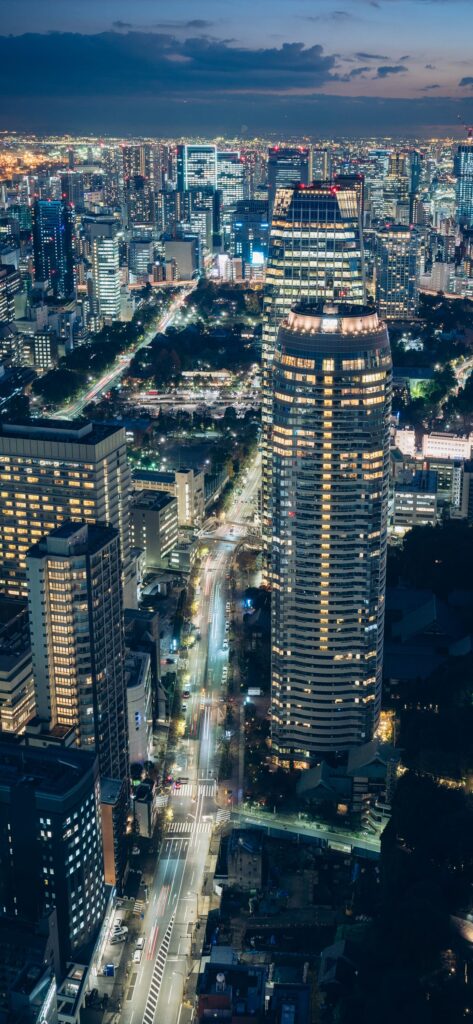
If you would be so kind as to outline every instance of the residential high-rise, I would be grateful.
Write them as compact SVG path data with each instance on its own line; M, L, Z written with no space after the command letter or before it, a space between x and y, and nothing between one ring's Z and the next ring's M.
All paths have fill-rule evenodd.
M265 287L262 350L262 425L263 429L262 476L262 525L265 550L269 553L271 529L270 492L271 461L269 456L271 440L272 402L271 370L273 353L279 325L295 303L304 300L346 301L363 305L365 294L363 244L357 193L355 189L318 181L308 187L299 186L279 190L274 204Z
M126 780L129 774L124 634L119 534L113 527L96 524L76 524L68 521L44 537L27 552L28 599L33 667L38 717L52 730L59 726L74 730L77 745L97 752L101 776Z
M454 168L456 179L456 218L458 225L467 228L473 227L473 129L469 129L466 142L459 144L454 161Z
M415 315L417 309L420 247L417 231L411 227L395 224L389 224L376 231L375 257L376 279L376 300L380 314L383 319L408 319Z
M127 145L122 146L122 158L123 178L124 182L136 175L149 179L153 178L154 165L153 152L153 148L150 144L144 143L139 144Z
M111 147L103 150L103 156L102 163L104 174L104 197L106 205L111 208L117 208L120 203L120 181L122 173L122 163L119 149L115 147Z
M92 274L94 289L94 296L97 302L100 319L109 324L119 319L121 310L120 291L119 246L116 232L112 235L94 237L92 241Z
M152 185L147 178L140 175L135 175L125 182L125 188L124 197L126 206L128 226L132 226L153 225L155 220L155 204L154 191Z
M312 152L310 147L297 147L293 148L274 146L269 149L267 169L269 208L271 214L277 190L283 188L289 188L300 183L307 185L312 181Z
M93 754L73 749L37 748L4 741L0 745L0 906L2 913L36 923L56 908L59 946L63 970L68 961L90 951L99 931L106 905L100 815L100 798L97 760Z
M215 189L217 185L217 153L215 145L194 145L182 144L177 147L177 191L182 192L198 188L209 186Z
M273 365L272 485L272 745L278 764L307 767L323 753L342 751L370 740L380 718L387 535L389 438L392 366L387 329L370 307L324 303L297 306L280 326Z
M10 423L3 421L0 425L0 589L12 596L26 595L26 552L38 540L65 520L109 523L119 531L120 536L125 588L125 604L133 604L134 577L131 555L129 502L131 479L126 454L125 432L123 428L84 421L48 420L37 419L27 423Z
M62 201L37 199L33 205L33 237L35 280L45 284L51 289L56 299L70 298L74 293L73 244L74 229L72 208Z

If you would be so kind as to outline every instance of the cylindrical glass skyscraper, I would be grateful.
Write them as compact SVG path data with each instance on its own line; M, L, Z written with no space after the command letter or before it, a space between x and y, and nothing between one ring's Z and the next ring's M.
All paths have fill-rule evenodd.
M325 753L343 751L371 739L379 718L381 693L387 530L389 431L392 365L387 330L375 312L365 306L321 304L297 306L280 326L274 357L272 379L271 497L272 519L272 740L275 759L281 766L307 767Z

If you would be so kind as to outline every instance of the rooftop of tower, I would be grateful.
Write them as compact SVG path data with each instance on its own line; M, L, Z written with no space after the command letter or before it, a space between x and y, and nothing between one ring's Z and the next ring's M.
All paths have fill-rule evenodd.
M389 360L389 339L385 323L380 319L377 312L371 306L324 301L324 302L296 304L279 327L278 346L283 352L315 357L324 354L337 355L357 353L361 350L366 351L384 351Z
M382 325L377 312L370 306L357 304L326 301L312 303L308 302L297 304L290 312L284 324L285 329L299 333L324 334L365 334L379 331Z
M95 445L107 438L119 433L123 428L114 424L95 422L82 418L74 420L68 420L61 418L36 418L38 419L10 421L4 420L0 423L0 438L33 440L80 443L82 445Z

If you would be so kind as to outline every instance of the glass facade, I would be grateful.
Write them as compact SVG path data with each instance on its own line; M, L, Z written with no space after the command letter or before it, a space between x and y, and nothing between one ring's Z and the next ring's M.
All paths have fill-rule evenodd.
M262 402L263 458L262 482L263 542L268 554L271 530L270 498L272 398L271 370L273 353L279 325L295 303L304 300L339 300L363 304L365 295L363 248L358 199L356 189L315 182L312 186L278 190L274 207L265 287L262 350Z
M456 215L457 223L468 228L473 226L473 138L470 137L466 143L459 145L455 156L454 167L456 178Z

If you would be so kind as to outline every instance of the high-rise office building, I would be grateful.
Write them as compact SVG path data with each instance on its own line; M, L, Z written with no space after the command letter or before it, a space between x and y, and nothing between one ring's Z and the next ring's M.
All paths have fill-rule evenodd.
M232 221L231 244L231 251L232 255L242 259L244 271L247 265L258 264L264 264L268 257L269 238L268 201L251 199L238 202L235 207Z
M23 424L2 422L0 426L0 589L13 596L26 595L26 552L38 540L65 520L109 523L119 531L126 592L125 604L133 604L134 574L131 556L129 495L131 478L127 461L124 429L85 421L38 420Z
M32 655L38 717L52 730L59 726L74 730L77 746L94 750L98 756L101 776L125 780L128 776L128 757L124 635L120 548L118 530L101 524L78 524L67 521L42 539L27 552L28 598Z
M266 175L267 161L266 154L256 149L245 147L241 149L241 154L245 167L245 197L251 198L256 198L255 193L264 183L266 179Z
M44 200L37 199L33 205L33 237L35 281L47 284L56 299L70 298L74 293L73 244L74 229L72 208L62 201Z
M221 194L221 205L224 212L230 208L234 208L236 203L245 198L245 176L244 178L245 165L240 155L240 151L217 151L217 188Z
M0 906L2 913L37 923L56 908L59 945L63 970L68 961L90 951L99 931L106 906L100 814L100 797L97 758L91 753L72 749L38 748L5 741L0 744Z
M375 255L376 285L376 299L379 311L383 319L408 319L415 315L417 309L420 247L418 235L416 229L396 224L388 224L376 232Z
M314 148L312 156L312 161L313 165L312 172L315 180L322 180L329 181L332 177L332 160L330 152L327 148Z
M272 358L279 325L295 303L304 300L346 301L363 305L365 294L363 244L357 193L354 189L323 182L306 187L287 188L279 190L274 204L265 287L262 350L262 424L263 428L262 511L263 543L268 554L270 543L270 484L271 462L269 457L272 415L271 409L272 399L271 374Z
M345 189L354 189L357 196L358 204L358 210L361 223L361 227L363 227L364 221L365 193L365 181L364 174L359 172L355 173L338 173L333 176L333 183Z
M82 174L75 171L69 171L61 175L61 191L63 201L72 206L81 213L84 209L84 179Z
M409 223L415 223L415 213L421 181L422 173L422 161L421 154L416 150L412 149L409 153L410 179L409 182Z
M215 145L194 145L182 144L177 147L177 191L181 192L209 186L215 189L217 185L217 153Z
M473 130L469 129L467 141L458 146L454 161L454 168L456 179L456 218L458 225L467 228L473 227Z
M383 209L384 217L398 219L400 209L405 209L408 223L409 215L409 200L411 187L409 154L405 152L395 151L389 155L388 168L383 187Z
M111 323L119 319L121 309L120 284L119 247L116 229L113 234L100 235L96 234L92 241L92 276L94 288L94 296L98 306L99 318L107 323Z
M13 266L7 265L0 265L0 323L9 323L13 321L15 317L15 304L14 297L20 288L20 276L18 271Z
M387 330L376 313L364 306L321 304L295 307L280 327L273 365L272 489L272 740L275 757L280 764L308 767L320 754L346 750L371 739L379 718L381 694L387 534L389 436L392 364Z
M312 150L308 147L297 147L293 148L274 146L269 149L267 170L269 207L271 215L277 190L283 188L289 188L300 183L307 185L312 181Z

